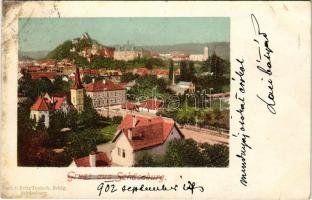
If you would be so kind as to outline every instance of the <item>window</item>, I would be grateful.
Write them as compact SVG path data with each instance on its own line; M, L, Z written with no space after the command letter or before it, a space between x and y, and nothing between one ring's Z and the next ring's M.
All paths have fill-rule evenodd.
M118 154L120 157L121 153L121 150L118 146Z
M125 158L125 150L123 148L122 157Z

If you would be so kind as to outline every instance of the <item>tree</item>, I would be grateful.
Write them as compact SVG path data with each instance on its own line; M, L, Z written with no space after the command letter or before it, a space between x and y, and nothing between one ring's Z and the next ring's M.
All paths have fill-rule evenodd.
M61 129L66 127L66 117L67 117L65 113L61 111L55 111L54 113L50 115L49 122L49 126L47 130L49 134L59 133Z
M181 139L175 139L171 141L170 141L168 146L166 152L164 159L164 165L170 167L181 167L185 166L190 167L203 166L202 163L203 158L202 157L196 142L194 140L190 139L185 139L187 140Z
M27 97L33 101L35 101L39 95L45 94L47 92L49 93L53 91L53 85L51 81L47 78L46 77L39 79L32 80L30 77L30 75L26 72L24 77L18 81L18 92L24 93L26 97Z
M152 68L153 70L153 64L151 60L147 60L147 63L146 61L145 66L146 68L151 70Z
M218 79L222 78L223 75L225 71L225 67L227 63L221 58L217 56L215 52L203 63L202 70L202 71L209 72L209 71L211 72L214 79L214 80L218 80Z
M88 97L84 91L84 108L83 112L79 114L79 120L78 124L81 126L86 127L92 127L99 124L102 119L103 121L103 119L97 112L93 107L92 103L92 99L89 96Z
M66 41L60 45L55 48L55 49L48 53L47 58L59 60L61 60L65 58L69 58L71 57L71 53L70 50L73 46L71 41L68 40Z
M173 78L174 68L173 64L173 60L171 59L170 58L169 65L169 79L172 80Z
M90 64L86 58L80 56L76 53L74 53L72 57L73 57L74 63L77 67L85 68L89 68L89 66Z
M92 151L96 151L96 146L99 141L104 142L108 142L104 140L103 140L98 129L90 128L85 128L87 129L82 129L69 133L67 143L65 149L66 152L72 157L77 158L87 156Z
M57 76L52 84L53 85L53 89L52 91L56 93L63 93L69 91L70 87L70 82L64 81L63 82L62 76Z
M76 45L76 47L75 45L77 51L81 51L85 48L89 47L89 49L92 45L92 41L89 37L89 39L87 38L81 38L83 39L79 39L78 43Z
M83 80L83 83L87 84L92 82L92 77L90 75L86 74L87 75L84 75L82 82Z
M123 82L128 82L138 79L140 76L136 74L129 73L125 73L123 74L122 75L120 81Z
M194 66L194 62L192 61L181 61L180 64L180 77L181 81L192 81L194 77L195 70Z
M212 145L206 144L208 143L203 143L205 144L200 145L202 156L204 159L204 165L208 167L227 167L229 164L229 149L227 146L218 144Z
M30 118L30 107L31 107L33 102L29 99L28 98L25 102L19 103L18 107L17 116L18 134L23 133L25 129L27 133L27 130L31 130L35 128L36 127L36 123L35 120L31 119Z
M152 155L147 152L143 152L139 154L136 157L136 162L135 166L146 167L150 167L154 165L154 161L153 160Z
M182 81L186 81L188 75L187 72L187 65L186 61L182 60L180 63L180 80Z
M136 166L147 167L210 167L224 167L228 166L229 162L229 149L227 146L218 144L213 145L207 144L209 143L200 144L191 139L175 139L169 142L165 155L158 155L152 154L146 151L139 153L136 158Z
M66 127L68 127L73 130L77 129L78 127L78 121L79 115L77 111L77 110L72 109L67 113L66 122Z
M66 127L66 120L67 116L64 112L60 111L57 111L50 115L49 126L47 130L48 136L48 137L45 143L43 144L48 148L61 148L66 145L66 134L62 133L61 130L62 129Z

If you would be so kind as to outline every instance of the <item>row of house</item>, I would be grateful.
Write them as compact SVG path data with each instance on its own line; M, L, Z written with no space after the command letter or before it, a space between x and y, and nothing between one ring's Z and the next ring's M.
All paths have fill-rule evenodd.
M170 59L174 61L181 61L185 60L196 61L202 61L200 62L207 60L209 56L208 46L205 46L203 50L203 54L191 54L183 52L178 52L164 53L158 54L158 56L157 57L164 60L168 60Z
M60 97L50 96L48 94L44 96L39 96L31 108L31 112L30 117L37 122L43 117L46 127L49 127L49 119L51 114L55 111L60 110L68 112L70 108L75 109L79 112L82 112L84 109L84 91L92 99L92 103L94 108L104 107L110 105L119 105L124 103L126 99L126 89L123 85L107 80L95 81L93 80L90 84L83 85L81 81L79 69L77 67L75 72L74 82L70 90L70 94L64 95Z
M85 58L90 62L93 57L98 56L104 57L107 58L114 58L114 56L115 48L111 47L107 47L99 46L95 44L94 44L90 47L86 47L77 54ZM76 48L74 46L71 50L71 52L76 52Z
M169 70L167 69L158 69L160 68L154 69L148 69L144 67L140 68L138 68L126 70L126 73L130 73L135 74L142 76L153 75L157 76L157 78L164 78L168 79L169 77ZM180 69L176 69L174 72L175 75L180 75Z
M165 118L157 116L148 116L127 114L118 127L118 129L112 141L108 144L101 144L97 146L97 152L91 152L89 156L80 158L74 160L71 166L85 167L102 166L133 166L136 162L137 157L143 152L149 151L154 154L164 154L168 145L171 140L184 138L182 133L172 119ZM31 108L30 117L36 121L43 119L45 126L49 127L50 118L54 111L58 111L67 112L71 109L75 109L79 112L84 111L83 91L86 90L87 95L90 96L95 107L103 105L108 101L100 102L105 99L108 100L122 98L119 103L125 100L125 88L121 87L110 81L103 81L93 82L87 85L83 86L80 79L79 69L77 67L76 70L75 80L70 91L70 101L66 95L60 96L46 95L38 98ZM143 102L140 107L142 109L147 109L151 108L153 110L160 107L160 103L155 100ZM119 95L115 93L116 91L121 92ZM110 145L109 149L106 145Z

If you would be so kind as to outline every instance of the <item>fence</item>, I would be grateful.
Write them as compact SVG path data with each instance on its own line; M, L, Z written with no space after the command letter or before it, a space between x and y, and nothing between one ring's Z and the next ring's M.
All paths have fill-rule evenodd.
M229 138L229 130L216 127L210 126L198 127L190 125L181 125L181 127L191 130L195 131L199 132L198 131L211 134L217 136L223 137L225 138Z

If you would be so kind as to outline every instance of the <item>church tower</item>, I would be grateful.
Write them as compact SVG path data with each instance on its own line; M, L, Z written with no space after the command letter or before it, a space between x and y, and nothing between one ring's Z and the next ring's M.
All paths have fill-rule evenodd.
M76 67L76 70L74 83L71 88L70 93L71 91L71 101L74 107L77 109L78 113L82 112L84 109L84 95L83 93L84 89L81 82L80 77L80 75L78 67Z

